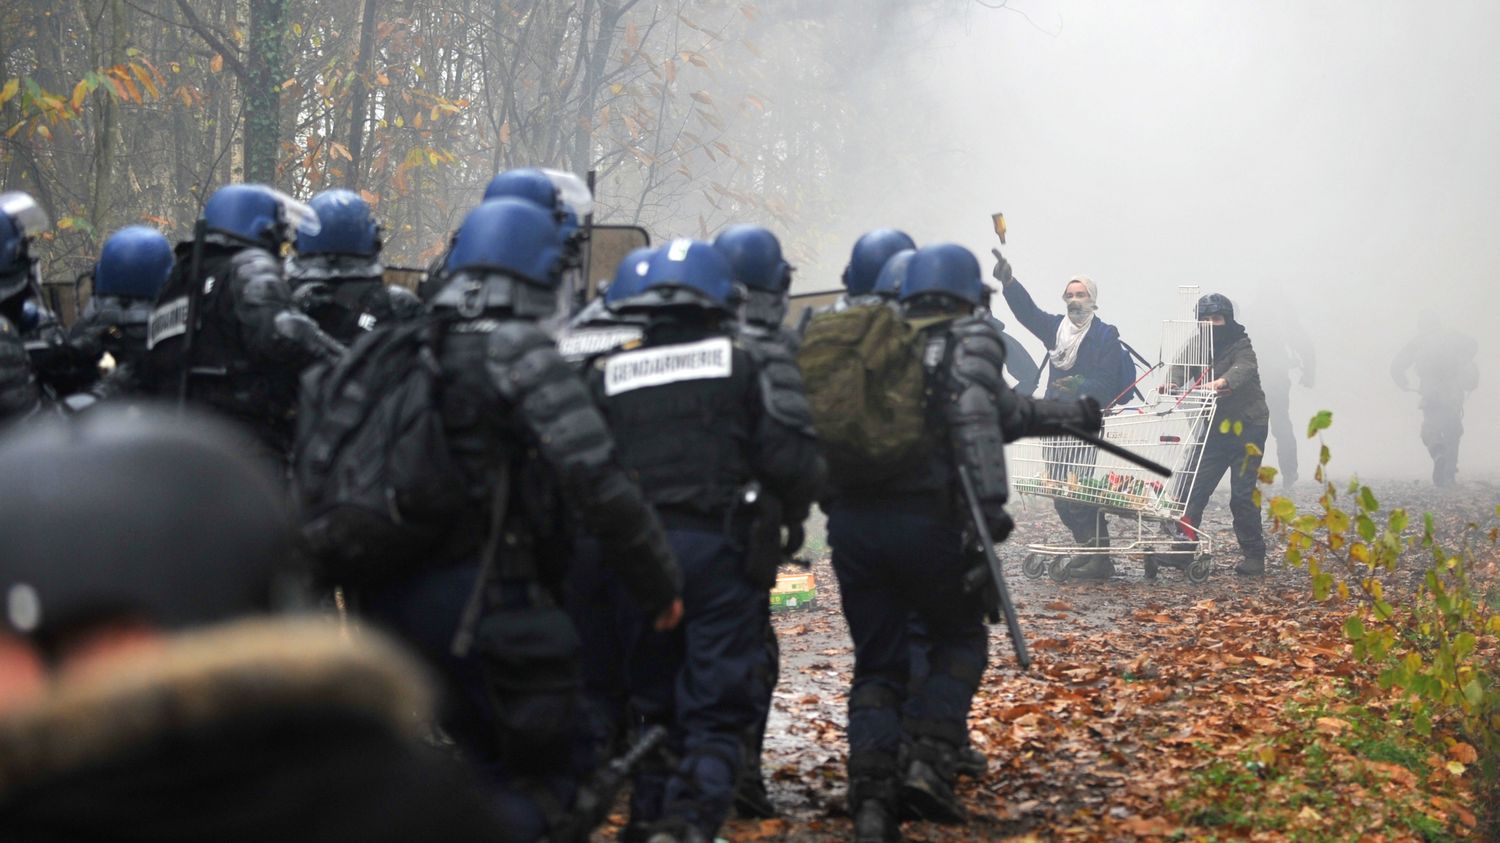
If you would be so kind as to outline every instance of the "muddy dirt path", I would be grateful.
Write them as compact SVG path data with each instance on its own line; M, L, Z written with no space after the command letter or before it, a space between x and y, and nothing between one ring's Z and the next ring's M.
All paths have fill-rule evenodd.
M971 718L971 740L991 758L989 774L960 788L974 816L967 829L909 822L903 829L910 840L1000 839L1031 832L1046 838L1095 837L1103 823L1126 838L1156 830L1154 814L1181 781L1170 748L1254 732L1262 714L1318 667L1316 654L1344 647L1336 629L1341 617L1306 598L1306 573L1283 567L1275 550L1265 578L1237 577L1231 569L1240 559L1222 494L1204 516L1217 545L1215 572L1206 583L1192 584L1179 572L1166 569L1155 582L1145 580L1139 559L1117 559L1117 576L1105 583L1060 583L1021 576L1025 545L1062 531L1048 502L1032 502L1015 516L1021 526L1000 552L1036 665L1025 675L1018 670L1003 626L991 627L989 667ZM779 821L731 821L721 835L730 840L843 841L850 831L844 807L845 719L853 656L819 522L809 526L809 549L817 582L817 605L775 615L782 651L781 675L768 731L765 763L773 799L784 813ZM1466 509L1479 519L1500 498L1493 484L1474 484L1444 497L1419 484L1388 484L1381 494L1416 511ZM1308 485L1295 495L1300 506L1314 506L1318 490Z

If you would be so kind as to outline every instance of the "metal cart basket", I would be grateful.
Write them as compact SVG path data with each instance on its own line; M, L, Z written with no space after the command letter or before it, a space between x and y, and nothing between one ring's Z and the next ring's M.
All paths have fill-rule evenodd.
M1065 437L1020 440L1008 449L1013 489L1020 494L1071 501L1097 507L1101 528L1105 512L1134 523L1133 534L1111 535L1108 549L1072 544L1039 543L1028 545L1022 573L1034 578L1047 573L1060 580L1063 562L1074 555L1106 553L1116 557L1141 557L1148 578L1154 578L1160 565L1184 568L1188 580L1201 583L1212 571L1211 538L1200 532L1178 530L1197 476L1197 471L1216 405L1216 393L1204 385L1211 378L1212 326L1202 321L1168 321L1163 324L1162 359L1136 383L1145 400L1110 411L1104 418L1102 438L1173 469L1173 477L1165 481L1089 444Z

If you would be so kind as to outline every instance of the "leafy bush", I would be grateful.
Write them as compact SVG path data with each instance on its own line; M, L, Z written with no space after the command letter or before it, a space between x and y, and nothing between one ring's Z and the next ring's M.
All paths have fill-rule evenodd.
M1458 536L1438 536L1431 512L1423 515L1419 529L1413 529L1407 512L1399 507L1383 512L1372 489L1354 479L1341 490L1327 473L1331 453L1321 434L1331 426L1332 414L1324 410L1310 420L1307 437L1319 439L1320 455L1315 478L1324 487L1316 508L1302 512L1289 497L1275 496L1265 502L1273 531L1286 539L1286 561L1307 570L1316 600L1339 599L1353 604L1343 627L1356 657L1381 667L1380 685L1404 692L1412 710L1413 724L1420 734L1431 735L1434 717L1450 721L1471 744L1481 747L1491 769L1500 753L1500 690L1497 686L1497 639L1500 635L1500 612L1485 585L1472 577L1500 555L1500 529L1469 523ZM1396 576L1404 561L1420 566L1421 578L1415 588L1401 587ZM1259 480L1268 485L1275 480L1275 468L1263 467Z

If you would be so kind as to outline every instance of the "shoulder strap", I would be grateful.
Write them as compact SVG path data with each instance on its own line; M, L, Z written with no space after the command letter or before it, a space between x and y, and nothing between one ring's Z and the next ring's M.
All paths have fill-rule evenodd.
M476 631L484 605L486 592L494 573L496 557L509 497L509 463L503 463L497 473L488 529L483 549L480 567L462 614L451 644L451 653L457 658L466 658L473 645Z

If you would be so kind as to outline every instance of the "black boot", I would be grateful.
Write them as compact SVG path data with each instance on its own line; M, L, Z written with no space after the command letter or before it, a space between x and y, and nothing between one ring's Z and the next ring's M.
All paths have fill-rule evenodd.
M777 809L770 799L759 764L747 764L742 770L738 779L734 799L734 807L737 816L743 819L769 819L777 816Z
M896 805L897 788L894 779L894 766L888 757L878 764L852 764L848 794L849 810L854 823L854 843L897 843L901 840Z
M948 824L961 824L967 822L967 813L953 791L956 748L936 739L924 737L912 743L900 790L900 797L903 810L918 818Z
M1064 564L1062 571L1064 579L1079 580L1109 580L1115 573L1113 561L1107 550L1110 546L1109 536L1098 536L1081 542L1082 547L1099 548L1099 551L1084 551L1069 558Z
M1235 566L1234 571L1238 574L1248 576L1261 576L1265 574L1265 561L1263 555L1253 555L1247 554L1243 560Z
M955 761L955 775L976 779L982 778L988 771L988 758L970 744L960 749L957 753Z
M711 843L711 838L694 826L679 820L664 820L653 825L646 843Z
M855 843L899 843L901 836L896 813L891 805L878 799L867 799L860 802L853 814Z

